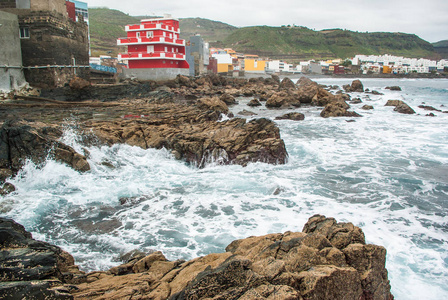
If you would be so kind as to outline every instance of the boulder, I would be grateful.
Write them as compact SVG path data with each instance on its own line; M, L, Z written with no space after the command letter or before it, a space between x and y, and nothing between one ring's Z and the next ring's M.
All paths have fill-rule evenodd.
M346 92L364 92L364 88L362 82L359 80L356 80L352 81L351 85L344 85L343 87Z
M23 226L9 219L4 218L0 218L0 245L2 250L0 252L0 293L7 299L73 299L73 297L63 285L67 283L81 283L84 279L84 273L79 271L78 267L74 264L74 260L72 256L58 247L45 242L38 241L33 239L31 234L25 230Z
M388 86L384 89L387 89L393 91L400 91L402 90L401 87L397 86Z
M58 141L58 137L63 133L54 127L49 127L41 123L34 123L21 120L6 120L0 130L0 169L9 169L15 173L21 168L27 159L31 159L35 163L39 165L45 161L49 154L55 159L64 163L81 172L90 170L90 167L84 155L78 153L72 148Z
M415 111L407 104L401 100L388 100L385 106L395 106L394 111L396 111L403 114L415 114Z
M361 109L366 110L370 110L374 109L374 107L370 105L364 105L364 107L363 105Z
M108 271L94 272L78 277L71 258L66 254L62 255L63 262L58 264L58 258L63 252L55 246L32 240L31 235L20 225L12 221L0 219L0 226L2 255L15 249L22 249L26 256L22 258L25 265L14 265L13 267L24 272L18 275L21 281L9 281L10 276L1 276L0 289L3 295L22 295L26 298L47 299L122 299L131 297L135 299L295 299L353 299L392 300L387 271L385 267L386 250L380 246L366 244L362 230L350 223L340 223L333 219L318 214L309 219L301 232L276 233L233 241L226 248L224 253L212 254L186 261L180 260L169 262L161 252L154 252L147 255L138 252L125 261L122 265L112 268ZM2 260L2 273L11 270L9 255L6 260ZM50 255L48 260L40 260L37 265L29 263L46 255ZM63 283L70 283L70 289L64 288ZM32 252L38 245L40 253ZM34 278L32 283L23 277ZM71 271L72 276L67 276L67 270ZM33 271L34 267L43 271Z
M425 110L432 111L436 111L440 112L442 111L431 106L423 105L419 105L418 107L423 109Z
M326 105L325 107L320 114L320 116L325 118L332 117L362 117L358 113L349 111L347 111L347 105L345 102L337 101L333 101Z
M296 112L292 112L294 113L288 113L281 116L276 117L275 119L278 120L289 120L300 121L305 119L305 118L304 114Z
M273 75L272 73L271 78L276 84L280 84L281 83L280 80L279 76L274 74Z
M245 110L238 112L239 115L246 116L252 116L257 115L257 114L251 111Z
M359 98L355 98L351 100L350 103L353 104L357 104L362 103L362 100Z
M268 108L276 108L287 107L291 106L298 107L301 105L300 101L296 95L296 94L288 92L289 91L281 91L273 94L267 101L265 105Z
M224 94L220 96L220 100L227 104L227 105L231 105L236 104L238 103L233 96L227 93L224 93Z
M280 90L284 89L291 90L289 89L294 90L297 88L296 87L293 81L287 77L285 77L281 82L279 88Z
M262 106L262 105L258 99L252 99L247 105L252 107L261 106Z

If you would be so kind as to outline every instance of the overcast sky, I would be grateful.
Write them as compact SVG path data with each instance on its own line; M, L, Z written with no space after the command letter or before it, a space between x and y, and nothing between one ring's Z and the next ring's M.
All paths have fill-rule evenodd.
M196 0L161 0L157 1L139 0L81 0L88 3L89 7L106 7L119 10L132 15L157 15L170 14L176 18L199 17L219 21L240 27L260 25L277 26L293 24L319 30L333 28L340 28L354 31L369 32L379 31L413 33L430 42L435 42L448 39L448 0L340 0L336 1L326 0L221 0L212 1Z

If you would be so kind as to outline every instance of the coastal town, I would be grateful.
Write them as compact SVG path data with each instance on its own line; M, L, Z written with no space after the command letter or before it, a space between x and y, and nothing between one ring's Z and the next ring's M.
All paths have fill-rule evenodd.
M99 299L190 299L263 300L286 299L385 300L442 299L447 292L447 208L448 68L448 40L437 47L414 34L398 32L360 32L337 28L317 30L295 25L259 25L242 28L202 18L181 18L152 9L158 3L136 2L121 4L141 8L137 15L103 7L90 8L86 0L0 0L0 299ZM272 15L262 0L250 6L251 13ZM175 3L176 9L194 5L188 0ZM244 15L242 2L233 13ZM303 12L304 3L289 5ZM219 26L227 30L225 39L219 34ZM280 8L281 23L287 9ZM256 34L262 42L250 43ZM373 9L362 8L362 17ZM336 9L327 12L336 19ZM203 31L206 23L212 34Z

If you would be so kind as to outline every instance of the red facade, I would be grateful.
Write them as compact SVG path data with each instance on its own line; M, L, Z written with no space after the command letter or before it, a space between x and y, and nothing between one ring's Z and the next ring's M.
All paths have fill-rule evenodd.
M66 7L68 15L69 18L76 22L75 4L74 2L66 1Z
M127 60L129 69L144 68L189 68L185 55L185 41L179 38L180 33L178 20L169 18L152 19L142 20L140 24L126 26L127 38L119 38L116 44L127 46L127 53L119 54L118 57L121 60Z

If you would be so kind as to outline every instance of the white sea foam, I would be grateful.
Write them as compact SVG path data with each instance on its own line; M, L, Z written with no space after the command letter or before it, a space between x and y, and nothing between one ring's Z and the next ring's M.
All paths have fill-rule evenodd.
M276 166L260 163L247 166L222 166L212 163L202 170L175 160L168 150L146 150L125 145L87 147L91 171L81 174L62 164L49 160L39 169L29 161L12 183L18 188L16 192L0 199L0 204L6 215L25 225L37 238L56 243L74 255L78 264L85 270L106 269L117 264L118 255L134 249L145 251L160 250L170 259L189 258L213 252L222 252L231 240L275 232L300 231L309 217L317 213L352 222L363 229L368 242L385 246L387 250L387 264L393 292L397 299L439 299L448 293L447 221L448 207L448 114L437 113L437 118L425 117L426 112L417 108L423 101L432 106L448 105L447 93L439 86L446 81L363 80L365 87L385 93L385 95L372 95L363 101L374 106L374 110L366 112L359 109L363 104L353 105L352 109L364 115L351 124L344 118L322 119L319 115L321 108L305 107L296 110L305 113L306 121L298 122L283 120L277 122L290 155L288 164ZM402 115L383 105L390 99L403 99L421 115ZM84 151L74 123L70 123L62 140L80 152ZM286 112L261 108L250 108L261 116L272 118ZM319 79L323 84L350 84L348 79ZM240 104L231 110L236 113L242 110L250 99L240 98ZM383 88L392 85L400 85L404 90L396 93Z

